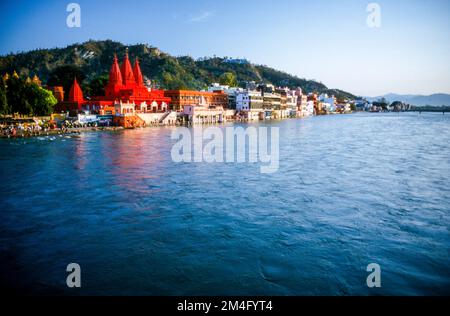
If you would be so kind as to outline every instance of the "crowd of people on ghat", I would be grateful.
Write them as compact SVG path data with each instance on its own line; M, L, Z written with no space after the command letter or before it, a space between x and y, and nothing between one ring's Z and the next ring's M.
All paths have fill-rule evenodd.
M76 132L86 128L95 128L99 127L97 122L85 123L81 123L77 121L72 121L66 120L58 124L54 121L8 121L0 121L0 137L29 137L43 135L47 135L51 133L67 133Z
M14 137L20 136L25 137L32 136L36 136L55 128L49 124L41 125L35 122L31 123L25 123L19 122L17 123L0 123L0 127L1 135L9 137L13 136Z

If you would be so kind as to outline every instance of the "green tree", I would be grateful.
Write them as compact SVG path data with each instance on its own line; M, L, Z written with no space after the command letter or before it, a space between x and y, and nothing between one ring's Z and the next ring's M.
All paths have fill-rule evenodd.
M169 90L175 90L179 89L183 90L188 88L188 86L182 79L175 75L175 76L167 72L164 72L162 76L162 83L164 87L165 88Z
M11 106L11 113L17 113L25 115L30 115L33 113L33 109L30 104L28 96L26 87L27 83L23 79L12 76L7 82L7 101Z
M20 78L11 77L7 82L6 87L6 103L12 106L6 110L6 114L11 113L16 113L24 115L36 115L43 116L51 114L57 101L52 92L40 87L37 84L28 82Z
M44 116L50 115L53 111L55 105L56 105L57 101L52 92L42 88L37 85L32 83L33 84L28 84L27 89L28 102L29 102L33 110L33 115Z
M7 99L6 81L2 78L0 78L0 115L6 115L11 114L11 110L8 104Z
M162 75L162 84L168 89L170 89L170 85L171 86L174 79L170 73L164 72Z
M105 95L104 87L106 86L109 80L109 74L104 74L106 75L102 75L98 76L91 80L87 88L83 90L87 92L85 93L90 96L101 96Z
M227 85L231 87L236 87L238 84L235 73L229 72L225 72L219 77L219 81L221 85Z
M57 100L51 91L41 88L40 89L40 94L41 98L40 107L36 110L38 115L49 115L53 113L54 111L54 107L58 102Z
M382 98L377 101L373 102L373 105L379 107L380 107L384 110L386 110L389 104L386 98L382 97L384 98Z

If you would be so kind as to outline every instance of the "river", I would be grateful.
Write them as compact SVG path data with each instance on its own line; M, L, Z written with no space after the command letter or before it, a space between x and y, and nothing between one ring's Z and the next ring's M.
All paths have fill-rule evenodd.
M170 154L174 141L170 139L173 128L167 127L111 132L92 132L79 135L20 139L0 139L0 273L2 285L12 292L36 294L100 295L450 295L450 115L422 113L363 114L325 116L261 123L261 126L279 127L280 141L279 171L264 175L254 163L174 163ZM72 289L66 286L66 265L77 262L81 268L82 288ZM368 288L366 267L375 262L381 267L381 288Z

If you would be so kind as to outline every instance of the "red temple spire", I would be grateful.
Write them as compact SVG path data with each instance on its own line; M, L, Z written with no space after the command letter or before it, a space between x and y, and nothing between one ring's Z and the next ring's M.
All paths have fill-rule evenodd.
M140 67L138 58L136 58L133 69L133 72L135 80L137 86L142 86L144 85L143 76Z
M79 85L76 78L75 77L74 82L70 90L68 100L70 102L75 102L80 103L84 102L83 93L80 86Z
M112 64L109 76L109 84L112 85L116 84L121 85L123 84L122 76L118 62L117 56L115 53L114 57L113 64Z
M123 85L127 87L134 87L136 84L131 65L128 55L128 50L127 48L124 60L122 64L122 68L121 69L123 81Z

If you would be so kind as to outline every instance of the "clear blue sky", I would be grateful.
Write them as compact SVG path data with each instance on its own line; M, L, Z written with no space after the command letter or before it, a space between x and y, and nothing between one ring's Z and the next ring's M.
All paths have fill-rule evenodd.
M373 96L391 92L409 94L450 93L450 1L446 0L338 0L316 0L312 1L290 0L172 0L148 1L128 0L124 1L110 0L38 1L20 0L10 1L0 0L0 14L2 25L0 32L0 54L40 48L60 47L90 39L110 39L120 41L126 44L148 43L174 55L189 55L196 57L217 55L247 58L253 62L268 65L305 78L318 80L333 88L340 88L360 95ZM81 5L81 28L67 28L66 23L66 5L72 1ZM381 28L369 28L366 23L367 16L366 7L371 1L381 5Z

